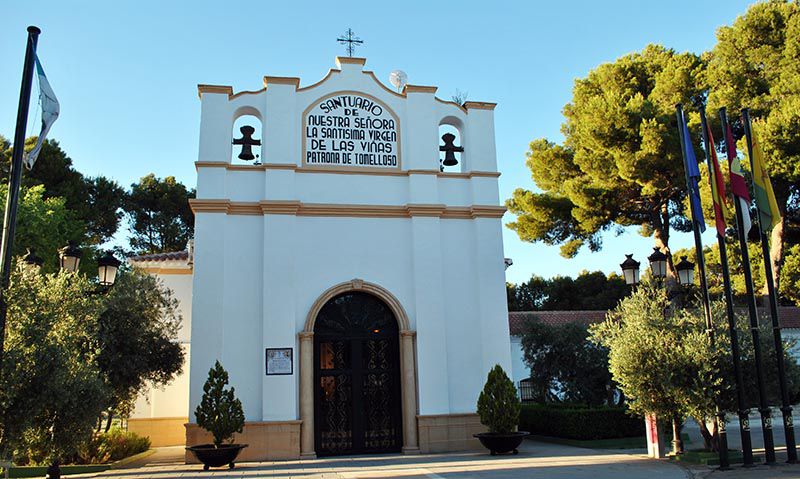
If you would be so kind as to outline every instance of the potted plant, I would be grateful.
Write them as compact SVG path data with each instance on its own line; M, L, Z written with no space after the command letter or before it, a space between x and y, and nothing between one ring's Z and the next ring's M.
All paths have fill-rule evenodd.
M511 452L518 454L517 448L529 433L517 430L521 407L516 388L499 364L489 372L486 384L478 399L477 410L482 424L488 427L489 431L473 435L494 455Z
M244 424L244 414L240 400L235 398L233 387L226 389L228 382L228 374L217 360L214 367L210 369L208 378L203 387L204 394L195 412L196 421L199 426L209 432L213 437L213 444L204 444L187 447L204 465L204 470L214 467L219 467L227 465L233 470L234 461L246 444L232 444L234 433L242 433Z

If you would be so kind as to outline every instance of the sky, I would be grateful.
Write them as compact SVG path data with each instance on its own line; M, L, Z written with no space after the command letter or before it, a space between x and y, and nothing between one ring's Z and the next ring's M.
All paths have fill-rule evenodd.
M496 102L495 122L501 203L517 188L535 188L524 162L529 141L542 137L561 142L562 107L570 101L573 82L598 65L656 43L682 51L699 53L713 48L717 27L730 24L753 2L738 0L674 0L667 2L640 0L577 1L341 2L83 1L3 1L3 27L0 31L0 134L10 139L14 134L27 25L41 27L38 52L49 80L61 104L61 115L50 133L73 160L75 167L87 176L104 175L127 187L151 171L160 177L173 176L188 186L195 186L200 104L196 84L232 85L235 91L261 89L263 75L301 77L301 87L320 80L334 65L334 56L346 54L335 40L350 27L365 43L355 54L367 58L367 68L388 84L389 73L397 68L407 72L411 84L439 86L437 96L447 99L458 90L468 93L468 100ZM558 246L522 243L513 231L503 228L505 255L515 262L506 274L510 282L524 282L532 276L578 275L582 270L617 272L626 252L643 261L652 250L653 239L640 237L635 229L605 236L602 251L593 253L584 248L573 260L560 257ZM692 235L672 232L671 250L692 246ZM39 133L31 117L27 136ZM714 240L711 227L703 237L706 244ZM507 212L503 222L514 220Z

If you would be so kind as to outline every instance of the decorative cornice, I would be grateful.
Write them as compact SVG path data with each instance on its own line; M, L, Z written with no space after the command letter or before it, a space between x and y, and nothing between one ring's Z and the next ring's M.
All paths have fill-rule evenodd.
M473 218L477 218L481 217L488 218L501 218L505 213L507 209L503 206L479 205L474 205L470 207L470 213Z
M376 168L317 167L309 166L302 167L291 163L267 163L259 165L233 164L225 162L206 161L195 162L196 169L203 168L223 168L233 171L291 170L297 173L314 173L360 175L389 176L408 176L417 174L424 175L433 175L443 178L466 178L483 177L496 178L501 176L501 172L483 171L455 172L442 172L432 169L391 170Z
M247 171L270 170L295 170L298 166L294 164L284 164L274 163L272 164L251 165L245 164L231 164L226 169L233 171Z
M228 99L231 100L244 95L254 95L262 93L266 91L266 87L261 89L253 91L246 91L248 90L238 92L234 94L230 95Z
M422 175L439 175L441 172L437 170L433 169L410 169L405 172L409 175L419 174Z
M263 200L258 203L261 214L297 215L302 203L299 201L289 200L285 201L277 200Z
M448 100L444 100L437 97L435 97L435 100L440 103L454 106L458 108L463 112L468 114L468 112L464 106L453 101Z
M256 91L242 91L234 94L231 86L198 84L198 95L201 99L203 93L222 94L227 94L229 101L242 95L263 93L269 85L289 85L295 87L295 91L299 92L312 89L322 84L333 75L341 72L341 65L362 65L362 73L371 76L381 88L392 95L404 98L410 93L422 93L435 94L439 88L434 86L407 85L403 88L402 93L398 93L388 87L379 80L372 71L363 70L367 58L355 57L344 57L336 56L336 62L337 68L329 70L327 74L320 80L305 87L300 87L301 79L296 77L263 76L264 88ZM435 98L438 102L455 106L468 114L470 109L475 110L495 110L496 103L469 101L461 105L454 102Z
M313 204L303 203L297 213L298 216L317 216L340 217L356 217L387 218L408 217L406 206L370 205L327 204Z
M465 109L470 110L494 110L497 104L496 103L486 102L467 101L463 105Z
M263 82L265 89L270 85L287 85L294 86L295 89L299 88L300 78L296 77L290 77L268 76L263 76Z
M421 217L441 217L447 209L446 205L442 204L408 204L406 207L407 214L412 217L416 216Z
M195 161L195 167L197 171L200 168L228 168L233 165L229 163L220 161Z
M230 201L225 199L190 199L189 202L190 206L194 212L226 213L227 213L229 209Z
M407 84L403 89L403 94L414 93L424 93L435 94L439 88L434 86L429 86L415 85Z
M206 93L211 94L225 94L229 96L229 97L233 94L233 90L231 86L215 85L202 84L198 84L198 97L202 99L202 94Z
M472 171L468 173L470 178L476 177L480 177L497 178L501 176L501 172L481 171Z
M336 61L338 65L348 64L365 65L366 61L366 58L360 57L345 57L337 56Z
M259 202L234 202L229 200L213 199L190 199L190 205L194 213L224 213L230 215L266 215L270 214L323 217L354 217L387 218L434 217L446 219L501 218L507 209L503 206L483 205L476 205L461 207L451 207L441 204L374 205L330 204L308 203L291 200L263 200Z
M362 168L356 167L334 167L312 166L302 166L304 167L299 167L294 171L297 173L313 173L334 174L357 175L390 176L408 176L406 170L383 168L372 168L366 167Z

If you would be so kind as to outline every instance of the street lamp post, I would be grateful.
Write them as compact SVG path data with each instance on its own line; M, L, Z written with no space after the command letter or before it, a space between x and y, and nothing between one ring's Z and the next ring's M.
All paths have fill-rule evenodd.
M667 268L668 256L661 251L658 247L654 247L651 255L647 258L650 264L651 275L659 280L660 284L667 277ZM640 263L634 260L632 254L626 254L626 260L620 265L627 285L636 285L639 281L639 271ZM694 274L694 263L689 262L684 255L681 261L676 266L680 285L685 287L693 284ZM679 417L671 418L673 433L673 453L678 454L683 453L684 447L682 439L680 435L681 421ZM672 299L673 295L667 295ZM668 313L665 308L665 315Z
M106 251L106 253L98 259L98 282L101 288L87 293L90 295L102 294L107 292L110 287L114 284L117 272L121 262L112 255L111 251ZM59 266L61 271L77 275L80 262L83 253L73 241L69 241L68 245L58 250L59 254ZM27 254L21 258L29 268L33 268L38 271L44 262L41 258L35 255L32 249L28 249ZM47 472L47 477L52 478L61 478L61 472L59 459L55 459L48 467Z

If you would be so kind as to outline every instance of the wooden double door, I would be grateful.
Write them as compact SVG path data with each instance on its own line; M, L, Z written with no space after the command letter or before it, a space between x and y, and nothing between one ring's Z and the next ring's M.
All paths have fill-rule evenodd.
M396 319L389 308L378 298L363 292L350 292L334 297L320 311L314 328L315 387L314 391L315 419L315 450L318 456L399 452L402 446L402 430L399 343L399 333Z

